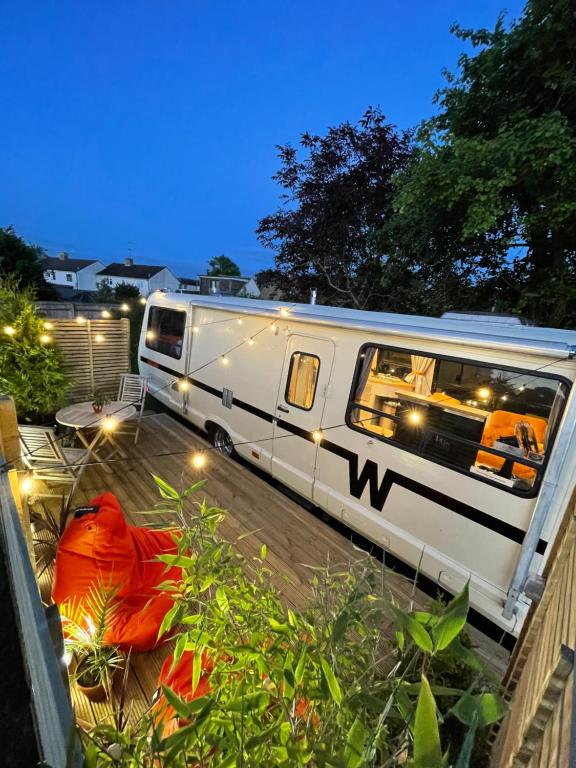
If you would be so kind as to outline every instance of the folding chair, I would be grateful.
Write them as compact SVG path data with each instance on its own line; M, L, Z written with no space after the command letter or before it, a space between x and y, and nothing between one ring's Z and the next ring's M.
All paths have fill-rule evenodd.
M87 449L63 448L53 429L49 427L19 425L19 430L21 449L21 457L25 467L31 472L34 479L40 480L48 486L71 486L70 493L74 494L90 455ZM60 495L40 492L33 492L35 497Z
M121 377L117 400L124 402L129 402L136 408L137 414L133 419L122 422L115 431L115 434L134 434L134 445L138 441L147 388L148 378L137 374L123 374Z

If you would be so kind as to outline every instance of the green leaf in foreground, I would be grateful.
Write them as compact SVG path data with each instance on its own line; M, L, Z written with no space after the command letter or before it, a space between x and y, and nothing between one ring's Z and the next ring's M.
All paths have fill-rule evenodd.
M354 721L348 733L344 754L346 768L359 768L364 761L364 753L365 745L368 733L362 721L357 717Z
M443 764L439 730L436 712L436 705L427 678L422 674L420 692L418 698L415 716L414 737L414 768L442 768Z
M469 588L467 583L463 590L451 600L445 608L439 620L432 631L435 646L435 650L445 650L450 644L460 633L465 626L469 605Z
M321 657L320 662L325 679L333 699L337 704L341 704L342 698L342 694L340 686L333 671L328 662L324 657Z

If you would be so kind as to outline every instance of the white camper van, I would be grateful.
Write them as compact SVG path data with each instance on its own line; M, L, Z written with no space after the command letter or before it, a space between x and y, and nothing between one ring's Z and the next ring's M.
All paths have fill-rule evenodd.
M221 297L201 297L155 292L148 299L139 348L139 370L150 378L150 394L209 434L216 447L227 453L234 451L367 538L447 592L456 593L470 580L471 603L477 617L484 617L499 634L517 635L533 589L551 551L561 516L576 477L576 451L573 444L576 404L571 384L576 376L576 332L530 327L511 317L455 315L440 319Z

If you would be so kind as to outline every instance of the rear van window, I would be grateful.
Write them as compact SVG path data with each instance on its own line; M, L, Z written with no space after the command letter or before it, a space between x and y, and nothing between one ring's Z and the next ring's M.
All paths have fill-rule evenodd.
M146 341L146 347L159 353L175 359L180 359L182 354L186 316L186 311L169 309L161 307L151 306L149 312L147 329L145 337Z

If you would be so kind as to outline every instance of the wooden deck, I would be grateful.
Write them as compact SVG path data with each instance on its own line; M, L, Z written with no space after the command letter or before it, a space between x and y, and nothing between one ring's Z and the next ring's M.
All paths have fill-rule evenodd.
M122 445L127 455L135 461L125 460L110 464L114 472L109 473L99 466L88 467L84 475L73 506L82 505L99 493L110 490L117 496L128 519L136 525L150 521L138 513L152 508L159 499L152 472L177 488L184 487L201 478L207 481L203 492L209 504L230 510L220 530L231 541L248 532L254 532L240 541L237 546L247 558L259 554L262 543L267 545L267 564L273 573L273 580L289 607L300 607L309 599L311 570L306 565L325 565L329 557L331 563L347 563L359 557L359 552L346 538L247 467L212 451L208 452L206 465L200 472L189 465L190 454L195 450L208 447L206 441L190 428L164 413L144 417L138 446L134 446L130 437L123 439ZM160 667L171 649L168 643L150 654L133 654L127 694L128 707L132 721L146 712L156 685ZM71 687L77 719L86 726L112 718L112 704L91 704ZM430 600L401 575L387 574L387 585L403 606L412 601L420 608ZM507 658L507 652L471 628L471 635L481 654L495 670L503 671ZM46 593L50 574L46 573L43 586Z

